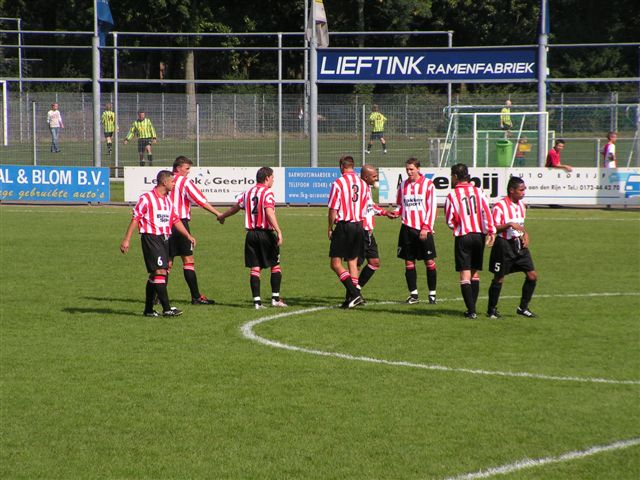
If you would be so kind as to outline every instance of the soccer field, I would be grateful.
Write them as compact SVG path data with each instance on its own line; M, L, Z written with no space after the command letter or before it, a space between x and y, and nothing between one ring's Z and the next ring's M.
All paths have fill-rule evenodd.
M130 207L74 207L1 205L0 214L1 301L1 399L0 478L13 478L402 479L500 478L517 479L640 479L640 210L530 209L527 222L539 283L530 307L540 318L528 319L515 315L523 275L507 276L500 303L501 320L465 320L453 260L453 240L439 210L436 229L439 304L407 305L403 262L395 257L399 221L378 219L376 230L382 265L363 292L369 304L350 311L333 308L343 300L344 289L329 267L325 208L277 208L284 235L282 293L290 309L252 310L247 269L243 265L244 231L240 214L220 226L211 215L196 210L191 226L197 240L196 265L201 292L219 302L214 306L193 306L178 263L169 283L170 298L185 315L172 319L142 317L146 273L137 238L126 256L118 248L130 218ZM478 312L485 312L489 274L483 273ZM421 298L427 297L424 267L419 270ZM268 298L268 273L262 272L263 298Z

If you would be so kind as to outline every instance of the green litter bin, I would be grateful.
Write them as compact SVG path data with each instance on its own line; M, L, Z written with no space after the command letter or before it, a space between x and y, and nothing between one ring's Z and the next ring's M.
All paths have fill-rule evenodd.
M500 140L496 142L496 148L497 166L502 167L510 167L512 162L513 154L513 143L508 140Z

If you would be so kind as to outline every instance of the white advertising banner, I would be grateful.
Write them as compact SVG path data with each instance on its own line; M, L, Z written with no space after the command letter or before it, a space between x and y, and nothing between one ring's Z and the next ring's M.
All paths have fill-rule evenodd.
M537 168L471 168L470 173L473 182L484 189L493 204L506 194L506 186L510 177L515 176L523 178L527 187L525 200L528 204L585 205L594 205L640 206L640 169L634 168L603 169L593 168L574 168L571 173L559 169ZM379 168L380 186L379 204L395 204L398 185L407 178L404 168ZM449 168L422 168L422 173L433 181L435 185L438 204L442 205L451 189Z
M204 194L209 202L227 204L236 202L238 196L256 183L256 173L259 167L191 167L189 177ZM160 169L156 167L124 167L124 200L128 202L136 202L140 195L154 188L156 176ZM284 203L285 195L285 168L274 168L275 182L272 189L277 203Z

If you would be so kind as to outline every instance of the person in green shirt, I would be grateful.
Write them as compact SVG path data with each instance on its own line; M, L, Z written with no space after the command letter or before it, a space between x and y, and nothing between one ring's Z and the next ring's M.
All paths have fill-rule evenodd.
M384 137L384 126L387 119L383 114L379 112L379 107L375 103L372 107L372 112L369 117L369 124L371 125L372 129L368 145L367 146L366 153L369 154L371 150L372 144L374 140L379 139L382 145L383 153L386 154L387 152L387 144Z
M153 158L151 145L156 143L157 139L156 132L151 121L145 117L145 112L141 110L138 113L138 118L133 122L130 130L124 142L125 146L135 134L138 138L138 147L140 166L145 166L145 160L144 155L147 154L147 159L152 166Z
M500 113L500 128L508 133L512 128L513 124L510 115L510 110L512 103L509 99L505 103L505 107L502 108Z
M103 129L104 135L107 145L108 155L111 155L112 151L112 144L114 132L116 131L115 112L112 111L112 104L108 102L105 106L105 110L102 114L101 118L101 122Z

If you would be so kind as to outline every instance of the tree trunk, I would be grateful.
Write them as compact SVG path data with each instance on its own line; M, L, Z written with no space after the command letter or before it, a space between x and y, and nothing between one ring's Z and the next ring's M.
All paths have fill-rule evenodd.
M187 111L187 136L191 137L196 135L196 98L195 75L195 58L193 49L186 52L185 65L185 78L188 82L185 87L186 91Z

